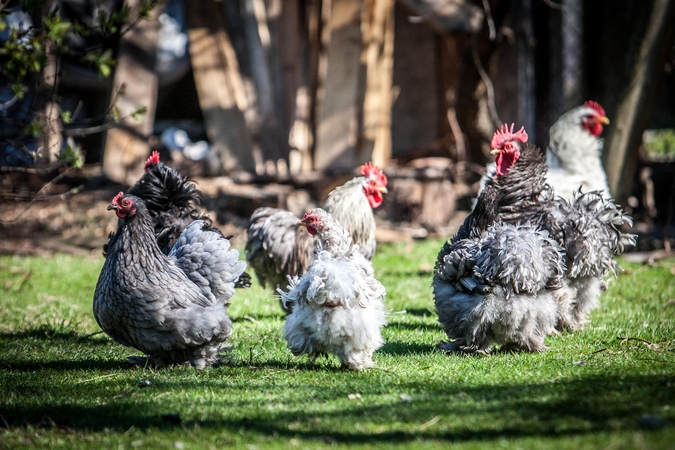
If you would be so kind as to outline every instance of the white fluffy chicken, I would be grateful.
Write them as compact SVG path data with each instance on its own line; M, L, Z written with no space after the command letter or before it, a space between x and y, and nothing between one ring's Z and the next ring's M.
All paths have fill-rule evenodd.
M601 160L604 141L600 136L603 130L603 126L610 123L601 104L593 101L587 101L582 105L572 109L563 114L553 125L550 129L549 143L546 154L546 164L548 168L547 182L553 189L555 194L572 201L575 193L581 188L582 192L601 191L604 198L611 198L606 175Z
M529 224L508 225L496 220L498 213L498 192L492 187L488 187L480 193L476 206L453 239L445 244L438 255L432 284L436 309L441 325L451 341L440 346L443 350L470 353L488 353L496 343L504 350L538 352L547 349L543 339L554 331L558 316L558 305L553 293L560 287L565 268L561 247L546 233Z
M246 257L262 285L285 288L287 284L287 276L303 275L312 261L312 254L317 239L298 227L299 217L287 210L266 207L256 209L251 217L247 233L247 241L245 247ZM358 245L360 251L369 261L376 250L375 230L376 226L373 210L382 204L383 194L387 192L387 177L381 170L370 163L366 163L360 167L361 176L353 178L344 184L335 188L328 196L323 208L346 229L354 244Z
M309 234L318 236L318 243L314 251L311 264L306 273L300 277L289 277L289 285L287 290L278 289L283 303L290 312L286 319L284 334L289 349L296 356L305 354L314 358L327 353L335 354L346 368L357 371L373 366L372 353L384 344L380 329L387 324L383 302L386 292L382 284L375 278L371 264L360 252L358 246L352 244L352 240L347 230L323 209L317 208L306 213L297 225L305 226Z

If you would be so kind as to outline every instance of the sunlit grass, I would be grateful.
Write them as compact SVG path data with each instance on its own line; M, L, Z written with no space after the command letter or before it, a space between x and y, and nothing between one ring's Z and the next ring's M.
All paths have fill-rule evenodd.
M0 447L127 448L221 448L230 446L318 448L337 444L363 447L446 448L450 443L459 448L672 448L675 435L675 260L663 261L651 267L624 263L627 271L611 282L587 330L548 338L549 351L542 354L494 354L487 357L446 356L435 349L444 338L434 314L430 271L441 241L380 245L374 264L376 274L388 290L389 325L382 331L387 343L373 356L377 367L360 373L341 371L334 356L314 362L291 356L280 333L284 319L275 296L257 286L237 293L229 310L235 329L224 365L202 371L179 367L156 370L128 367L125 357L138 352L118 345L100 332L91 311L91 300L103 257L0 258Z

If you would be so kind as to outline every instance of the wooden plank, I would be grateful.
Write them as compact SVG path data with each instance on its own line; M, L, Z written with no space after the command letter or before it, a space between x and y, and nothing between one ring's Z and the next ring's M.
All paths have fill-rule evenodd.
M308 35L307 46L307 69L308 77L307 88L303 96L299 95L298 106L303 99L308 100L303 105L308 111L302 118L307 120L302 123L307 124L305 130L307 153L302 155L302 171L311 171L314 166L314 155L316 147L317 119L319 99L318 94L320 85L325 76L325 46L328 33L323 33L325 24L323 4L321 0L309 0L306 4L306 11Z
M393 77L394 83L398 90L392 109L392 136L394 157L409 157L413 151L429 148L439 137L439 118L444 117L444 107L440 93L438 72L436 65L439 57L436 43L437 35L425 22L412 22L408 20L410 13L408 9L398 6L395 15L395 22L396 33L394 37Z
M154 8L148 20L143 20L136 24L122 36L119 44L117 64L113 84L113 98L117 97L115 105L118 109L122 118L129 116L140 106L146 107L147 111L138 124L129 117L125 119L115 128L108 131L106 138L103 160L103 172L111 180L126 184L133 184L143 174L143 162L150 153L148 138L152 132L156 105L158 78L155 72L157 43L159 26L157 18L161 8ZM132 10L130 17L134 17L141 0L131 0L126 3ZM118 97L118 88L123 87L121 93Z
M363 47L361 29L361 13L363 6L363 0L336 0L331 2L330 16L324 28L327 37L326 60L320 70L325 77L317 93L318 103L316 143L314 159L315 169L343 169L352 167L357 163L356 150L361 124L360 116L363 100L365 81L365 68L361 61Z
M324 29L327 42L326 51L326 58L320 71L325 77L319 88L317 95L318 107L317 119L316 146L314 154L314 169L342 169L352 167L356 164L356 147L361 125L360 114L363 98L365 70L361 63L362 44L361 27L361 10L363 6L363 0L337 0L329 2L330 15Z
M308 2L303 12L298 0L286 0L281 14L280 39L286 44L281 46L281 62L284 91L285 116L289 122L284 124L288 132L288 141L290 148L288 161L289 169L293 174L312 170L312 156L311 152L314 140L312 125L312 107L314 98L311 83L312 78L315 74L312 70L315 52L311 41L318 41L319 37L317 28L319 9L315 2ZM300 21L301 17L305 17L305 21Z
M195 83L206 127L206 131L214 152L219 155L224 172L239 169L255 171L251 140L242 111L247 105L235 52L225 28L221 2L213 0L195 0L186 4L186 19L188 27L189 47Z
M280 74L277 44L274 24L270 24L268 19L276 21L278 13L278 8L272 6L272 17L268 18L268 11L263 0L243 0L243 9L242 14L249 64L247 68L252 78L255 91L255 110L256 118L249 125L255 145L259 147L264 164L264 170L268 172L275 172L277 160L288 156L288 144L281 130L281 95Z
M360 163L370 160L379 167L386 167L390 162L392 151L391 124L393 69L394 23L394 0L368 0L368 4L364 26L365 32L364 40L366 47L366 68L367 72L363 116L363 139L357 154Z

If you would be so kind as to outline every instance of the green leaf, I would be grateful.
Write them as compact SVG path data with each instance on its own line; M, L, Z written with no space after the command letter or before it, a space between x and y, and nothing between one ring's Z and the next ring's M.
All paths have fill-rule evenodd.
M142 119L141 116L147 112L147 108L143 106L139 107L133 112L131 116L133 120L137 123L140 123Z
M71 112L66 110L61 113L61 120L62 120L64 124L68 124L72 122Z
M85 159L80 147L69 140L69 141L65 148L61 152L58 157L58 160L64 162L69 166L74 169L80 169L83 167Z
M119 109L115 106L113 106L112 109L112 118L115 123L119 123L120 119L120 113Z
M101 75L102 76L107 78L111 73L111 67L104 63L101 63L99 66L99 72Z

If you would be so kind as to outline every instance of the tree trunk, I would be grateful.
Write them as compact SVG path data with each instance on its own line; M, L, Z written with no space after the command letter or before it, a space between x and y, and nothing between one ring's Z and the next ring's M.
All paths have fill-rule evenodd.
M637 56L634 61L632 72L627 81L625 91L619 93L619 97L614 115L613 123L609 128L605 144L604 163L612 196L620 203L624 204L631 191L631 185L643 132L647 124L654 101L665 56L672 40L675 20L675 0L654 0L652 7L650 17L641 40Z

